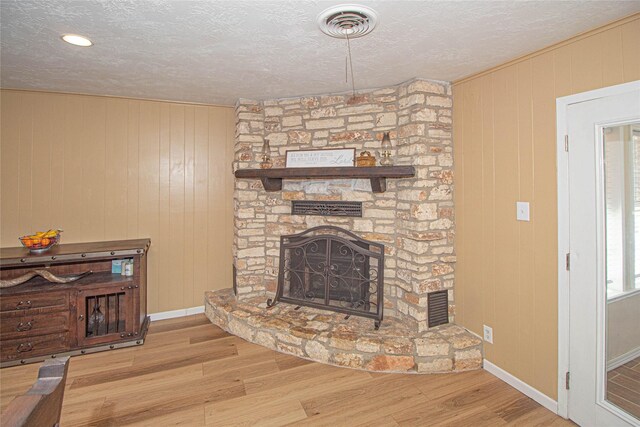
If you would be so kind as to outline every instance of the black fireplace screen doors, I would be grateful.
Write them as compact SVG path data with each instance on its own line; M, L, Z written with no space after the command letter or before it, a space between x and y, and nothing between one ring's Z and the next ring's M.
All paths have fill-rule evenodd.
M267 300L267 306L271 307L280 301L300 306L307 306L346 314L345 319L352 315L375 319L375 329L378 329L383 318L384 245L362 239L347 230L333 226L319 226L307 230L301 233L281 236L278 282L275 298Z

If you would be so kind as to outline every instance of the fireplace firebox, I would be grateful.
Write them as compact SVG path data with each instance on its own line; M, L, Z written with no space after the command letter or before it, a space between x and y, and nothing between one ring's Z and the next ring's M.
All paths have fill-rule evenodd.
M362 239L347 230L333 226L318 226L297 234L281 236L278 284L275 297L267 301L268 308L280 301L292 304L330 310L346 314L345 319L355 315L374 319L374 325L377 330L383 318L384 260L384 245Z

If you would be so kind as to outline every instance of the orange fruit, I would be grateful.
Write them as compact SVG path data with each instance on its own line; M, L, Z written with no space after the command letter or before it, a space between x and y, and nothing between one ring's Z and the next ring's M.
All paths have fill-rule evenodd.
M49 245L50 241L50 239L48 238L43 238L41 241L42 245L45 246Z

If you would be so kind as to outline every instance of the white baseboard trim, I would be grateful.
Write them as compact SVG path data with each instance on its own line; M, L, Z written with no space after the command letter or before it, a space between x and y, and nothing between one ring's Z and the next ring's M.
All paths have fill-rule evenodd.
M153 321L162 320L192 315L202 313L204 312L204 305L200 306L183 309L162 312L150 314L150 320Z
M554 400L511 374L507 372L485 359L483 362L483 368L495 376L513 387L549 410L556 414L558 413L558 403Z
M640 347L633 349L626 353L610 360L607 364L607 371L609 371L623 365L628 362L636 358L640 357Z

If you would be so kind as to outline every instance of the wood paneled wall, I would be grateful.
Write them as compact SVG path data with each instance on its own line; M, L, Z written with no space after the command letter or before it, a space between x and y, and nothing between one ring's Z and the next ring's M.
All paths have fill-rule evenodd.
M18 236L54 227L65 229L61 239L67 243L149 237L152 241L148 263L148 304L150 313L193 307L202 305L204 290L231 287L233 211L233 178L231 169L235 120L233 108L104 97L39 92L1 90L0 193L0 243L3 247L19 245Z
M488 360L552 398L557 398L558 317L557 244L556 118L555 102L558 97L640 79L640 14L623 20L505 65L454 83L454 138L457 271L455 286L456 322L481 335L483 324L493 327L494 343L485 345L485 355ZM516 222L516 201L529 201L531 205L531 222Z

